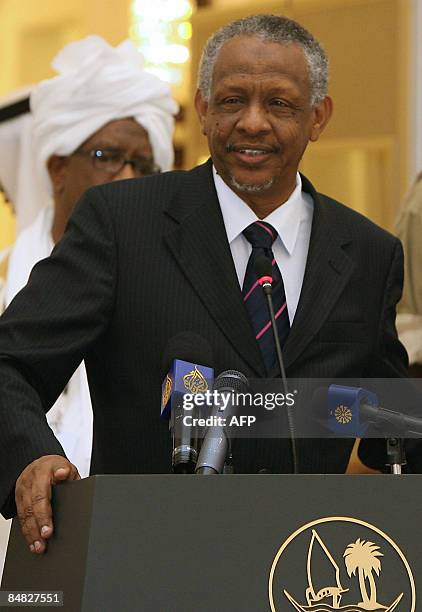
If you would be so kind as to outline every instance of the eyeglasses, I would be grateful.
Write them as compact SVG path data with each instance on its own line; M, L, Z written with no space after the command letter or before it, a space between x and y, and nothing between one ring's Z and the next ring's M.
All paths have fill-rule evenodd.
M161 172L160 167L155 164L152 158L136 157L129 159L125 157L125 152L118 149L94 149L90 150L78 149L72 154L87 156L91 158L91 162L95 168L111 176L116 175L123 169L126 164L130 164L137 175L142 176L157 174Z

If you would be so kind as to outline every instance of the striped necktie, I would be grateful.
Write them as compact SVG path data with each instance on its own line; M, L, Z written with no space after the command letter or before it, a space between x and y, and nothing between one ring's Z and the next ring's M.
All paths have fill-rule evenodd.
M283 347L289 332L290 326L283 280L272 251L272 245L277 236L276 230L268 223L261 221L256 221L244 230L243 234L252 246L252 251L248 262L242 291L243 299L253 326L256 339L262 352L267 371L271 371L277 360L273 332L266 298L257 278L255 270L255 262L258 257L264 255L272 261L273 271L273 286L272 293L275 315L281 347Z

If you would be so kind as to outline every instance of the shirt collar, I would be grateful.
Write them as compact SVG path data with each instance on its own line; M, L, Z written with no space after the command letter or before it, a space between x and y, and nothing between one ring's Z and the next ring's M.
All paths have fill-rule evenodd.
M301 220L305 213L306 204L302 192L302 182L299 172L296 176L296 186L289 198L269 215L264 219L275 228L287 252L291 255L294 249L297 239ZM223 180L217 173L213 165L213 176L229 243L236 239L247 226L259 219L252 210Z

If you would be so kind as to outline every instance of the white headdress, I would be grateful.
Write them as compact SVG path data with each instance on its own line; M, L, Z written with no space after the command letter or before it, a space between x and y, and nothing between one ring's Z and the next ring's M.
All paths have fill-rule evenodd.
M41 178L44 188L51 193L51 185L45 165L52 154L69 155L94 133L110 121L131 116L148 131L155 161L163 171L171 169L173 161L172 139L175 115L178 107L172 96L168 85L144 70L142 56L130 40L126 40L114 48L98 36L89 36L63 48L53 60L52 65L60 75L41 82L32 90L30 101L34 121L33 132L37 171Z

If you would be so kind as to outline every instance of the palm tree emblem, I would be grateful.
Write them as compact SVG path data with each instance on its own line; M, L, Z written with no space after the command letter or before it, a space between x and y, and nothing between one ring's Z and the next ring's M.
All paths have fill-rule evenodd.
M399 612L416 612L416 587L411 568L403 552L390 536L375 526L354 517L330 516L317 519L301 526L287 537L274 557L269 576L269 601L272 612L287 612L286 608L296 612ZM301 567L300 573L296 570Z
M358 605L365 610L373 610L386 609L386 607L377 602L377 589L374 577L374 573L379 576L381 569L381 562L379 558L383 556L379 549L379 547L372 542L363 540L359 538L353 543L349 544L344 553L346 569L350 578L358 572L359 584L362 600ZM369 587L369 596L368 594L366 581L368 581Z
M372 542L359 539L347 546L343 555L345 566L349 579L357 573L362 601L356 604L352 603L341 605L341 601L344 594L349 592L349 588L343 588L340 579L340 569L329 550L316 530L312 528L312 535L308 550L307 565L308 588L306 590L307 605L301 604L284 588L284 594L295 609L299 612L325 612L341 610L345 612L378 611L393 612L403 597L403 592L388 606L381 604L377 601L377 589L374 574L379 577L381 570L381 562L379 558L383 556L378 546ZM333 582L317 585L313 578L313 569L318 568L321 561L317 559L315 565L313 559L314 548L319 546L325 556L328 565L333 570ZM368 595L367 582L369 586L369 593Z

